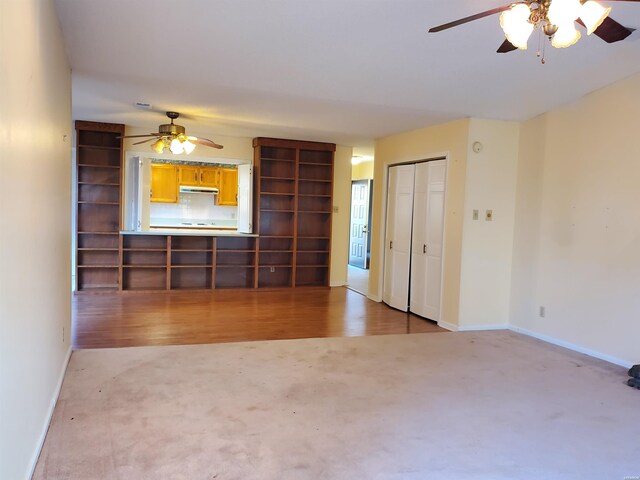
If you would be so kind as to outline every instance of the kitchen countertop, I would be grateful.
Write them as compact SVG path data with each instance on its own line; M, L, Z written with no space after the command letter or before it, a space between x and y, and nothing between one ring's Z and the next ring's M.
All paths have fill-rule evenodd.
M237 227L237 220L215 219L196 219L174 218L150 218L150 224L151 228L164 228L168 229L175 228L185 228L196 229L200 227L203 229L231 229L235 230Z
M246 237L258 237L258 234L237 232L237 230L221 229L212 229L182 228L178 229L164 228L152 228L150 230L140 231L120 231L120 234L125 235L160 235L183 236L223 236Z

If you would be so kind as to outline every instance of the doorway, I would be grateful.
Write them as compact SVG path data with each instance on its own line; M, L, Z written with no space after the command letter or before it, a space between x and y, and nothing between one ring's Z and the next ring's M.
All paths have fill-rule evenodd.
M383 301L394 308L404 311L409 311L437 322L440 317L444 220L444 207L446 176L446 158L389 167L387 199L387 210L385 238Z
M370 237L372 188L373 180L369 179L352 180L350 220L348 271L348 287L366 296L368 290L370 255Z

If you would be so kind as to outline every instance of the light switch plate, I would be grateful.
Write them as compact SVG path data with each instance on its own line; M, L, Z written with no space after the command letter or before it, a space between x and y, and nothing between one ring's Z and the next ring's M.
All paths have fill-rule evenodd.
M487 221L492 221L493 217L493 215L492 210L486 210L486 214L485 219Z
M338 213L339 211L339 207L335 205L333 207L333 213Z

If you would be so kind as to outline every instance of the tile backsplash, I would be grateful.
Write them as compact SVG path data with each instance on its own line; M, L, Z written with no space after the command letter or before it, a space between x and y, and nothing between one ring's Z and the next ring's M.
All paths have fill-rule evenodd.
M162 219L206 220L236 220L237 207L233 206L219 206L214 204L214 195L194 193L180 193L178 202L174 204L170 203L151 203L150 208L150 213L151 223L153 224L155 220Z

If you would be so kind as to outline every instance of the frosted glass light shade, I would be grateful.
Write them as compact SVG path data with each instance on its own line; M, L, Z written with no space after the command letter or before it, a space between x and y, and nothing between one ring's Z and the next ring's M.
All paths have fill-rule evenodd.
M557 25L557 26L566 25L573 22L581 15L582 7L580 0L552 0L548 13L548 18L551 23Z
M156 152L157 153L162 153L164 149L164 142L162 138L161 138L157 140L151 145L152 150Z
M557 31L554 35L552 39L552 45L556 48L565 48L573 45L581 38L581 34L575 27L573 20L572 22L559 26Z
M510 9L503 12L500 17L500 24L507 39L511 44L520 49L527 50L527 42L534 28L533 24L528 21L531 13L528 5L520 3L513 5Z
M598 28L607 17L611 11L610 7L606 8L595 2L597 1L589 0L582 5L580 13L580 17L587 29L587 34L590 35Z
M187 139L182 142L182 145L186 154L190 154L195 148L195 144L194 144Z
M184 149L182 143L176 138L174 138L171 142L170 149L173 154L179 154L183 153Z

